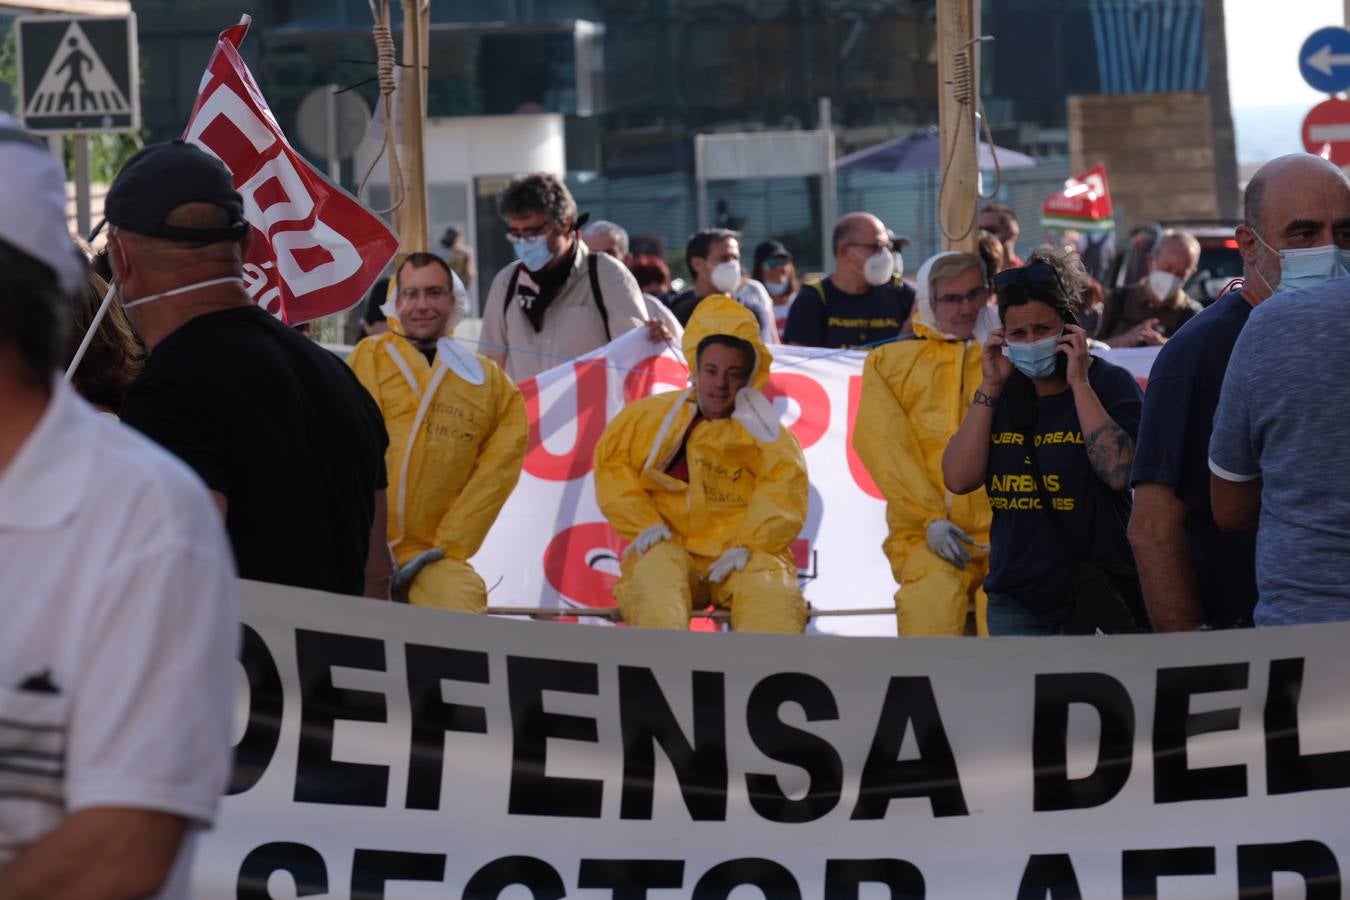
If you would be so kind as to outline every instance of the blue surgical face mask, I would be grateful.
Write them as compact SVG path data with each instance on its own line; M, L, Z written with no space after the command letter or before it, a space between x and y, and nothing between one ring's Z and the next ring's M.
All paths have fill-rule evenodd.
M1267 288L1273 292L1277 290L1290 290L1317 285L1329 279L1350 274L1350 251L1341 249L1333 244L1308 248L1275 250L1253 230L1258 241L1270 251L1278 254L1281 262L1281 274L1277 285L1266 284ZM1264 282L1265 278L1258 269L1257 273Z
M1004 343L1003 354L1009 358L1015 368L1032 379L1045 379L1054 374L1058 355L1057 345L1062 333L1039 340L1025 343Z
M769 294L773 296L782 296L787 290L790 284L786 282L776 283L764 282L764 285Z
M514 239L512 244L518 258L530 272L540 271L552 260L553 254L549 248L547 235L538 235L533 237Z

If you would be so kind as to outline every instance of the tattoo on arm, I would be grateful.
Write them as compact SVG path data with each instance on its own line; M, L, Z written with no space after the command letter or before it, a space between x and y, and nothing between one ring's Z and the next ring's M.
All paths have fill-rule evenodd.
M1085 436L1085 446L1092 468L1101 480L1114 490L1121 491L1128 487L1135 449L1134 440L1113 420L1108 419L1103 425Z

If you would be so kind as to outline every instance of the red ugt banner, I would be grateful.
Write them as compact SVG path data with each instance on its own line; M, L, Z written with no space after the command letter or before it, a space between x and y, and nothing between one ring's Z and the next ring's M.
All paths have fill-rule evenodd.
M1098 164L1081 175L1067 179L1064 190L1049 197L1044 201L1042 209L1042 224L1046 227L1068 228L1092 231L1105 231L1114 229L1113 209L1105 168Z
M248 19L220 34L183 137L220 158L233 175L235 187L243 197L246 218L255 230L244 268L246 289L255 302L290 326L344 311L360 302L398 250L398 239L387 226L347 193L329 184L290 146L237 49L248 30Z

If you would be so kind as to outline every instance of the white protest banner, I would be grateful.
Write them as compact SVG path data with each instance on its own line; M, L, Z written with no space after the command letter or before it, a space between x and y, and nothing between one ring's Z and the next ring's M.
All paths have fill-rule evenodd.
M683 389L689 377L684 359L673 346L649 342L642 331L634 331L599 350L522 383L530 426L529 448L520 482L473 562L489 586L491 605L558 608L613 607L612 590L625 544L607 524L595 500L592 456L604 426L627 403L660 391ZM883 498L850 445L861 386L864 353L776 345L768 394L803 448L812 485L807 525L794 547L807 601L816 609L864 609L890 606L895 585L881 545L886 533ZM895 636L896 628L892 614L812 620L811 632ZM1157 347L1103 353L1144 381Z
M1128 370L1139 382L1142 387L1146 387L1150 372L1160 350L1161 346L1150 346L1148 347L1122 348L1114 348L1100 352L1096 354L1112 363Z
M1341 870L1350 860L1350 624L1175 635L1100 638L844 639L603 629L490 619L246 582L235 775L216 827L199 840L192 895L199 900L287 898L651 898L825 900L1020 898L1341 898Z

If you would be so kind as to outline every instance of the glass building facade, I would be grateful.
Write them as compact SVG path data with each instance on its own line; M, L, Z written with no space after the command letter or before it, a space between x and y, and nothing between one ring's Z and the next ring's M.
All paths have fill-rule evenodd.
M635 231L660 233L675 251L695 225L693 135L703 132L818 128L819 99L828 96L840 155L937 123L936 10L932 0L433 0L428 73L428 114L433 117L548 112L564 115L568 174L582 205ZM1066 96L1102 92L1121 73L1103 70L1103 57L1130 58L1132 48L1108 44L1106 33L1143 33L1134 22L1109 22L1126 7L1161 11L1203 6L1202 0L984 0L981 31L996 38L983 46L981 94L996 143L1042 157L1039 169L1009 176L1000 197L1031 216L1040 202L1021 199L1053 192L1067 173ZM368 0L275 0L259 7L243 52L284 129L295 139L296 112L307 93L326 85L354 86L373 107L377 92ZM180 134L216 33L238 20L239 0L133 0L140 27L145 127L152 141ZM784 240L812 267L825 265L818 247L820 208L817 178L713 185L709 197L724 200L745 225L748 243L770 235ZM919 253L936 249L933 174L924 172L881 178L869 173L840 178L840 208L886 208L888 225L915 238ZM485 273L503 254L499 223L488 221L469 240L480 245ZM342 178L349 189L357 178L347 163ZM474 199L490 213L490 197Z

